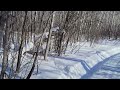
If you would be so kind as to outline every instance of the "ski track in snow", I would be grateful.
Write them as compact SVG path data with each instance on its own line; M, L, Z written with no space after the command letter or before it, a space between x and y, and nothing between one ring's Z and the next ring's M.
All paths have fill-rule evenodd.
M90 66L83 60L74 58L60 57L54 57L57 58L67 60L78 62L80 62L84 68L87 72L90 70Z
M113 43L110 42L106 43L105 42L98 44L95 45L97 46L90 47L88 41L87 43L81 42L81 45L85 44L83 45L85 46L80 47L80 43L76 43L75 45L77 46L73 51L71 47L68 47L66 55L58 57L57 55L56 57L50 56L48 57L48 61L41 61L40 57L39 59L38 57L38 72L36 66L32 76L31 75L31 79L83 79L92 78L99 77L97 78L104 76L105 78L106 72L104 71L109 70L111 72L119 72L120 70L116 69L116 67L108 66L110 65L102 67L104 66L102 65L108 61L111 61L115 56L120 54L120 48L119 44L114 45L115 42L113 40ZM24 64L28 62L31 56L30 55L26 55L23 61ZM30 70L26 71L25 68L21 73L28 73L29 71ZM30 46L31 46L30 48L28 44L27 46L28 48L29 49L34 46L30 43L29 42ZM25 47L24 51L28 50ZM7 71L9 74L9 67ZM117 63L116 62L112 62L111 66L113 63ZM71 49L72 51L74 53L71 53ZM116 64L119 64L120 66L120 62ZM101 70L100 69L101 68L105 70ZM100 73L98 72L102 72L103 73ZM119 56L118 59L120 59ZM28 68L31 69L31 67ZM101 71L97 72L99 71L97 70L99 70ZM100 74L104 73L103 74L103 75ZM110 73L110 76L112 77ZM115 60L118 61L120 60ZM118 68L120 69L119 66ZM95 74L96 73L98 74Z
M116 54L108 58L107 58L101 62L97 64L92 68L91 68L89 72L86 72L88 73L84 75L80 78L83 79L88 79L93 76L94 73L98 71L102 66L103 68L103 64L111 60L118 55L120 55L120 53L119 53L117 54ZM104 67L104 69L109 69L109 70L111 69L106 67L108 66ZM119 61L120 61L120 60L119 59ZM120 70L119 69L119 71L120 71Z
M109 59L107 58L110 58L119 53L120 53L120 48L115 46L112 46L112 44L109 48L107 45L101 45L101 47L99 47L99 49L92 48L92 51L90 48L84 47L80 49L81 52L77 54L68 54L67 56L53 57L49 57L49 60L54 61L54 65L52 65L55 70L49 70L48 76L45 77L44 78L57 78L57 79L61 78L65 79L69 78L67 79L81 79L79 78L83 79L86 75L86 79L89 76L93 75L91 74L93 73L97 70L98 70L101 65ZM45 73L40 75L44 75L46 75L43 67L40 68L43 68L43 73ZM41 76L39 77L39 74L38 77L39 78L42 78L43 78L43 77L44 76ZM54 72L54 75L51 75L51 73L53 74ZM36 78L35 76L31 78ZM58 72L56 75L55 72ZM83 48L83 52L82 50ZM80 54L82 55L79 55Z
M120 79L120 53L115 55L114 55L110 57L103 61L104 62L99 63L92 68L89 73L88 73L81 78L84 79Z

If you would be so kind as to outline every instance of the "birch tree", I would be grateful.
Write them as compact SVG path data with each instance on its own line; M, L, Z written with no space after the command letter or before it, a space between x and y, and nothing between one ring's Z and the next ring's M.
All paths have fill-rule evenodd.
M56 12L55 11L51 12L53 13L52 18L51 26L49 30L49 33L47 43L45 52L44 59L45 60L47 60L47 57L50 45L51 36L52 32L51 28L53 28L55 18L55 14Z

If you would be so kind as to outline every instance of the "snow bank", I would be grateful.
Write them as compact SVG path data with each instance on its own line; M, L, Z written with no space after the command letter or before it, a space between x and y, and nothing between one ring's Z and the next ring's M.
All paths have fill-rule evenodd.
M38 59L38 72L36 75L37 69L36 67L35 69L32 76L31 75L31 79L78 79L82 77L84 75L94 66L98 63L104 60L109 57L118 53L120 53L120 46L119 42L118 45L115 41L112 41L105 43L106 42L95 44L94 45L90 47L90 43L86 42L75 43L73 46L69 46L67 50L66 55L64 55L60 57L51 57L53 56L48 57L48 61L42 61L42 60L39 56ZM24 49L23 53L28 50L29 50L34 46L32 42L31 42L24 47ZM22 60L23 65L24 65L29 62L26 61L30 60L31 56L30 55L26 55L24 59L25 60ZM31 68L30 65L28 71L25 71L27 70L23 68L22 74L23 73L28 73L30 70ZM31 63L32 64L33 60ZM71 52L72 50L72 54Z
M22 56L24 52L28 51L33 48L34 44L31 42L28 43L28 44L23 47Z
M81 78L82 75L86 74L86 70L85 69L81 63L77 63L71 66L67 66L65 69L66 73L67 71L67 76L68 76L72 79L76 79Z
M88 42L84 44L85 43L80 42L82 43L76 43L74 46L74 50L73 50L71 55L70 52L70 51L73 49L69 47L67 52L67 56L70 57L77 59L79 59L83 60L86 64L86 65L88 65L83 68L81 68L81 72L79 69L80 73L76 73L80 76L81 76L85 74L84 69L87 73L87 70L84 68L88 68L89 71L93 66L94 66L100 62L106 59L107 58L119 53L120 53L120 45L118 41L118 43L114 43L117 41L105 41L108 43L104 43L106 42L96 44L91 47L90 48L90 43L88 43ZM69 67L68 74L69 72L70 74L71 70ZM74 68L74 64L73 66L70 67L72 68ZM80 66L81 65L76 66L79 68ZM82 66L84 65L82 64L81 64ZM74 76L76 77L77 76L73 75ZM71 77L73 78L75 77Z
M72 47L70 46L68 47L66 55L64 55L61 57L49 57L49 61L47 63L43 62L39 68L40 73L37 75L32 75L31 79L39 79L37 78L42 79L78 79L80 78L88 72L89 72L90 69L98 63L104 60L109 57L118 53L120 53L120 47L119 43L114 45L113 43L116 43L113 41L109 41L111 42L105 43L106 42L95 44L94 45L90 47L90 43L86 42L86 43L83 42L79 43L75 43L74 46L75 46L73 52L71 53L72 48L73 50L73 45Z
M88 64L91 68L98 63L109 57L118 53L120 53L120 47L112 47L106 50L96 51L96 54L91 55L90 57L86 57L86 61L85 59L86 63L88 63Z

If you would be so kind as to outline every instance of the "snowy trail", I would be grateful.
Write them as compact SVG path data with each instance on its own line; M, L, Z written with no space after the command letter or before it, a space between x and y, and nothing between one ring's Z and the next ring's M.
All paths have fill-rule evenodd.
M38 61L32 76L31 75L31 79L80 79L95 78L96 76L96 79L98 75L94 74L103 66L104 62L105 64L108 60L109 61L115 57L120 54L120 42L114 45L114 41L110 42L108 40L107 44L102 43L94 44L94 45L90 47L90 43L89 42L83 43L85 42L80 42L81 45L78 43L75 44L76 47L73 51L73 46L69 46L65 55L59 56L60 57L52 55L48 56L48 60L47 62L43 60L43 57L38 57ZM20 77L24 78L29 72L31 68L32 63L33 61L31 60L32 56L33 55L27 54L26 54L23 59L22 62L21 71L19 75L19 77ZM112 66L113 63L116 63L117 60L114 61L116 62L112 62L111 65L111 66L104 66L104 71L108 70L109 68L111 72L119 72L120 70L119 66L117 70L116 67ZM33 46L32 43L30 43L25 47L24 51L30 49L29 45L31 46L31 47ZM11 54L9 57L10 63L11 61ZM99 73L99 77L101 75L102 79L103 78L101 74L102 73ZM120 57L118 57L118 62L120 61ZM10 70L8 68L7 72L9 73ZM2 57L0 61L2 64ZM29 48L27 49L26 49L27 47ZM82 47L80 46L83 45ZM72 49L72 54L71 52ZM116 64L118 64L120 65L119 63ZM102 71L103 73L103 70L101 70ZM38 64L38 68L37 66ZM1 70L1 66L0 68ZM111 73L110 75L112 75Z
M68 52L70 52L72 48L69 47L68 50L67 54L59 57L57 56L49 56L48 61L49 62L45 62L43 61L39 67L39 71L40 71L38 75L34 75L31 77L32 79L36 78L43 79L61 79L82 79L90 77L94 72L98 70L100 66L108 60L108 58L111 58L115 56L115 55L120 53L120 46L118 44L114 45L110 44L112 43L107 43L107 45L101 44L97 44L93 47L91 47L90 48L89 43L86 43L77 53L73 54L74 52L72 54ZM76 50L74 50L76 53L77 47ZM79 49L79 44L78 47Z
M78 62L80 62L86 71L89 71L90 70L90 66L83 60L75 58L63 57L54 57L56 58L68 60Z
M114 55L108 58L94 66L88 73L84 75L81 79L120 79L120 53L115 55Z

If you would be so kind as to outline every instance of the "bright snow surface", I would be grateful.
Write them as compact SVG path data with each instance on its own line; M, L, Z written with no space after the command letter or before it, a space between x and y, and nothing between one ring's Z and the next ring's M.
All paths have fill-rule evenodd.
M38 74L32 75L32 77L30 78L35 79L36 77L36 79L40 78L38 79L79 79L86 74L90 72L91 72L91 70L96 64L100 63L110 57L116 54L120 53L120 49L119 42L117 41L107 41L105 42L101 42L97 44L95 44L90 47L90 43L86 42L75 43L75 45L68 47L66 54L60 57L49 57L47 62L39 60L40 63L39 68ZM76 46L76 48L74 48L74 50L72 50L73 48L73 46L75 47ZM35 69L34 74L36 71Z
M114 58L117 60L115 62L114 61L109 62L111 66L108 66L108 67L102 64L104 64L103 62L104 62L109 59L114 59L111 57L119 53L120 53L120 42L118 41L104 41L102 42L97 43L99 44L95 44L91 46L90 47L90 43L86 42L82 42L76 43L73 45L69 46L65 55L59 57L51 56L48 57L48 61L45 61L39 57L38 58L38 62L32 76L31 75L31 79L73 79L88 78L105 78L104 74L101 77L100 74L95 74L97 73L106 73L106 69L102 69L105 66L105 67L106 68L111 70L108 73L114 70L114 66L113 64L116 63L120 56L119 54L118 58ZM21 71L19 75L21 77L27 76L29 71L30 71L32 63L28 64L27 64L29 61L34 62L32 61L31 60L32 56L30 54L26 54L23 59L22 62ZM99 68L101 66L99 65L103 65L103 66L103 67ZM117 77L113 77L111 78L115 78ZM116 65L115 68L117 67ZM99 63L103 63L101 64ZM36 69L38 68L38 70ZM38 67L37 66L38 64ZM112 66L113 65L113 68Z
M120 79L120 53L115 55L114 55L110 57L103 61L104 62L99 63L92 68L89 73L88 73L81 78L86 79Z

